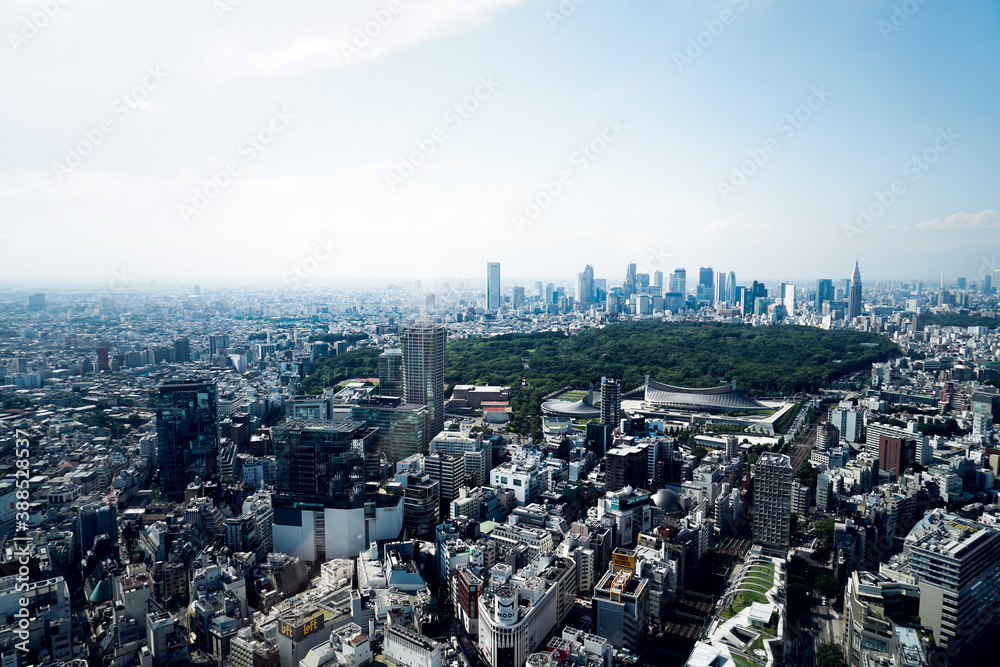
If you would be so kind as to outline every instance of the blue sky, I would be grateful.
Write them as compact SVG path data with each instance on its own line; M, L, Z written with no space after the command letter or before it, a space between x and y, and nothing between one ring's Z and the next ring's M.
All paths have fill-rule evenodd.
M648 271L708 266L737 273L738 280L848 278L858 255L865 279L977 277L984 264L996 264L1000 133L1000 4L984 1L802 1L452 0L345 2L237 0L63 1L13 0L0 9L5 36L0 81L7 98L0 108L0 259L8 279L109 281L124 272L138 280L284 278L297 267L313 280L362 276L431 279L480 278L488 260L501 261L505 280L568 279L590 262L597 276L620 282L629 261Z

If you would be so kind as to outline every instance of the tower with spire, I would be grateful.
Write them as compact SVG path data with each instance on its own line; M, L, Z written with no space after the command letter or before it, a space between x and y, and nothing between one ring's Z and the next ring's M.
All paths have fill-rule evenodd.
M853 275L851 280L847 316L848 321L852 320L861 314L862 292L862 284L858 261L856 258L856 263Z

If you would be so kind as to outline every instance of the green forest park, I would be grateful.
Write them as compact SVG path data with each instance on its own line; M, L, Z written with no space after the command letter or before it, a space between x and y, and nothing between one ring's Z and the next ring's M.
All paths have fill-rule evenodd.
M512 431L540 436L540 402L544 396L568 385L581 389L605 376L622 378L624 391L639 387L647 374L657 381L688 387L708 387L736 381L740 390L756 397L787 396L801 391L814 392L842 376L868 367L899 353L897 346L880 335L862 332L825 330L799 326L753 327L746 325L650 322L616 323L603 328L586 329L572 336L559 331L448 340L446 350L446 392L456 384L511 385ZM377 377L380 349L364 348L320 359L304 382L306 393L318 393L325 387L335 386L353 377Z

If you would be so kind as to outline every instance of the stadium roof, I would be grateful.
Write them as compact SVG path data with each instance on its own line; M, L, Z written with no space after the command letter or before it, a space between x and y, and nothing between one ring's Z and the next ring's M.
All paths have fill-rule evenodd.
M691 410L718 410L733 411L766 409L765 405L736 390L735 383L709 388L684 388L646 380L644 400L648 405Z
M575 419L583 419L596 418L600 417L600 411L599 409L587 404L585 400L581 400L574 402L570 402L558 400L551 400L542 404L542 411L546 414L560 416L571 417Z

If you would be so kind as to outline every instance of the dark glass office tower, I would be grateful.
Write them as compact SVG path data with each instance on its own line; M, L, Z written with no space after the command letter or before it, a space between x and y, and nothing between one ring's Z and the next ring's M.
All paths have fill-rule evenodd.
M207 379L193 379L164 383L158 387L156 397L156 421L158 450L159 482L162 495L169 500L182 500L187 486L196 476L206 479L216 474L219 447L218 426L218 401L216 383Z
M366 480L379 481L377 447L378 429L372 428L360 421L319 421L296 419L275 428L273 434L276 462L276 494L274 504L275 509L305 508L354 509L364 507Z

